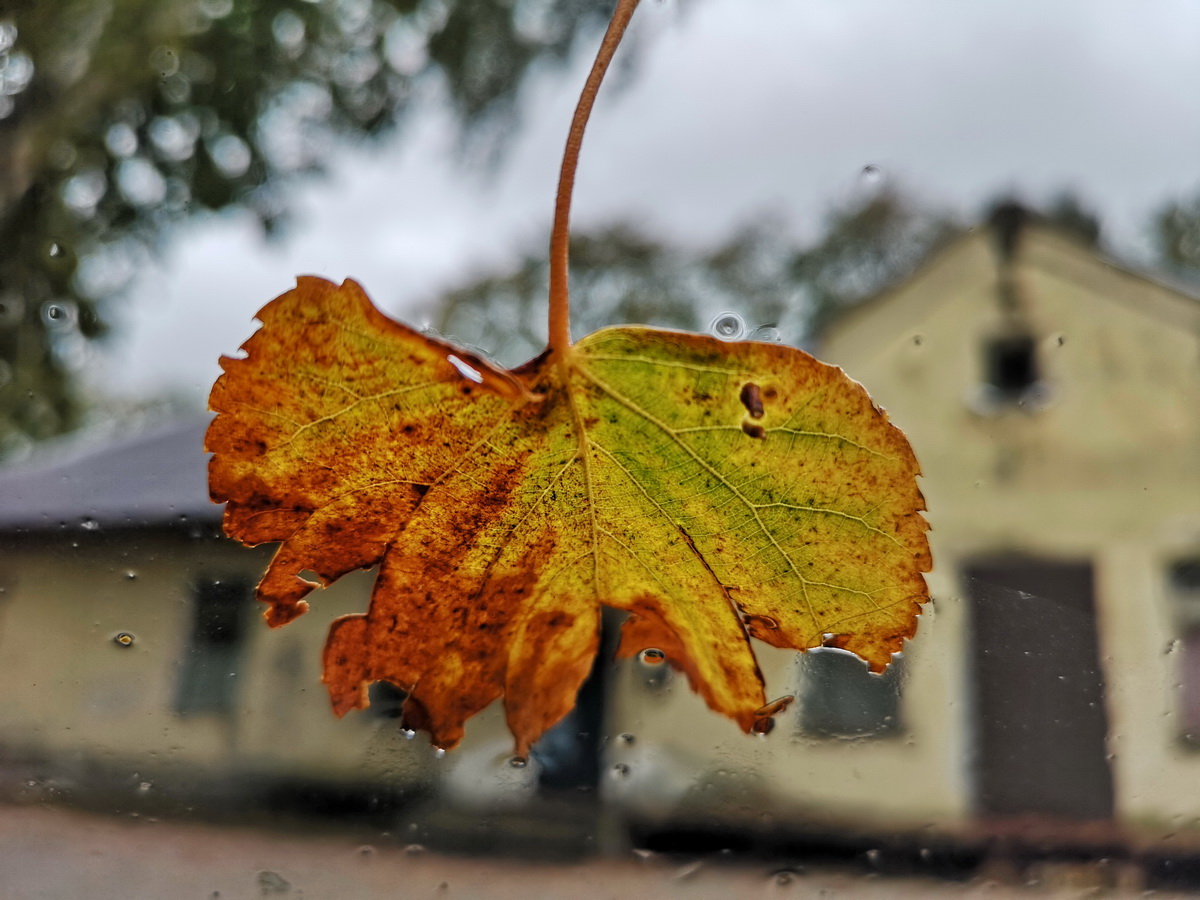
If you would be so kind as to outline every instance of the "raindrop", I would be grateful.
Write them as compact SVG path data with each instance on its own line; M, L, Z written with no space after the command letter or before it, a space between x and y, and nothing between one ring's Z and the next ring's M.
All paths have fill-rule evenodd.
M51 301L43 304L41 311L44 324L56 328L62 328L73 324L74 317L73 315L74 309L73 305Z
M180 64L179 57L173 49L164 45L160 45L153 50L149 57L150 66L165 78L176 73L179 69Z
M85 517L80 520L80 527L88 531L96 531L100 530L100 524L96 519L89 517Z
M131 570L127 570L124 574L125 579L129 581L136 580L138 576L136 571Z
M884 179L884 173L877 165L869 164L863 167L860 173L860 181L863 186L872 188L880 186Z
M434 750L434 757L437 759L441 759L445 757L446 753L446 749L439 747Z
M1167 643L1164 649L1164 654L1168 655L1177 651L1181 645L1181 640L1175 639Z
M139 793L146 793L150 791L153 786L151 782L147 781L142 781L138 784L137 789Z
M772 874L772 880L774 884L781 886L786 886L793 883L796 874L789 870L781 870Z
M762 718L774 716L786 710L794 700L794 695L786 695L766 704L755 712L755 717Z
M376 851L375 847L371 845L363 845L358 848L358 853L360 856L367 857L374 855Z
M744 321L740 315L732 312L725 312L716 316L712 321L709 329L712 334L724 340L737 340L745 336L746 330Z
M455 355L451 354L446 358L458 371L463 377L476 383L483 383L483 377L481 372Z
M868 864L874 868L877 868L880 864L882 860L882 852L876 848L872 848L865 853Z
M402 735L408 740L414 739L416 735L416 730L408 727L402 727L400 730Z
M113 637L113 641L119 646L127 648L132 646L135 642L135 638L133 634L128 632L123 631L118 633Z
M635 736L631 733L623 733L619 736L619 740L623 743L627 745L632 745L636 740Z
M782 334L779 328L773 325L763 325L754 329L749 335L749 339L755 341L773 343L780 343L782 340Z
M919 334L912 335L912 344L917 347L921 346L924 340L923 335Z
M661 650L656 648L649 648L642 651L639 657L640 661L646 665L658 665L664 662L666 658L665 653Z
M612 771L615 776L624 777L628 775L630 771L630 767L626 764L622 763L618 763L612 767Z
M514 756L509 759L509 766L516 769L524 769L528 765L528 761L525 757L519 756Z
M754 734L761 736L765 736L772 732L775 726L775 719L772 717L764 717L756 720L753 724L751 729Z
M654 851L642 848L632 848L632 853L640 859L644 861L651 860L655 855Z
M56 242L51 242L47 251L49 258L58 259L64 257L66 253L65 249L61 245Z
M404 849L406 854L414 855L426 852L425 846L418 843L412 843L407 845Z
M777 620L770 616L750 615L745 615L744 620L747 625L756 625L771 631L778 630L779 624Z

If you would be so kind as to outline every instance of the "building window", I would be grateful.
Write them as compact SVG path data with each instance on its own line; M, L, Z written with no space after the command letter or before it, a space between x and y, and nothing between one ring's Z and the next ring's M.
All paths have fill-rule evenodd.
M182 665L175 703L175 710L182 715L213 713L222 714L232 712L244 645L252 590L250 583L240 578L228 579L205 578L197 581L192 587L193 611L189 637Z
M1177 711L1180 735L1190 745L1200 746L1200 557L1189 557L1177 560L1170 564L1167 571L1168 588L1174 607L1178 640L1172 647L1179 655Z
M1011 334L989 339L985 344L984 350L985 382L999 399L1015 403L1023 399L1026 394L1038 384L1039 377L1036 353L1036 342L1030 334Z
M900 699L903 663L897 659L882 675L872 675L859 658L845 651L829 648L816 648L799 656L800 676L798 720L801 733L808 736L846 738L881 737L897 733L901 730Z

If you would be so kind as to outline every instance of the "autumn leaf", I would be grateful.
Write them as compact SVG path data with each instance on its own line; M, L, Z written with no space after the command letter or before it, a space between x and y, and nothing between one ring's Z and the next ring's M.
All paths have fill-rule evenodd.
M915 460L903 436L844 373L790 347L631 327L602 330L578 342L565 366L539 358L511 373L384 317L356 284L306 278L259 313L263 326L245 345L246 359L226 359L210 403L219 414L208 434L213 495L227 501L225 530L245 542L283 541L259 589L272 624L283 624L302 612L313 584L299 576L307 568L326 585L350 570L382 564L368 613L335 622L325 651L325 677L337 712L367 706L367 685L382 679L411 691L412 716L444 747L458 742L466 719L502 695L520 751L568 711L597 651L600 605L628 611L620 654L661 648L713 708L750 730L766 698L749 637L800 650L833 643L858 653L878 672L913 631L929 560Z
M917 464L905 437L846 374L794 348L637 327L608 328L571 344L566 325L564 192L554 231L550 348L511 372L382 315L358 285L307 277L258 312L262 327L244 344L245 358L225 358L209 401L217 416L206 436L212 498L226 503L224 530L246 544L281 543L257 591L271 625L283 625L305 611L307 594L357 568L380 567L368 610L334 622L324 651L324 678L337 714L367 706L369 684L385 680L407 691L404 719L444 748L458 743L468 718L501 696L519 755L570 710L598 650L601 606L626 611L619 656L659 649L712 708L750 731L771 711L750 638L796 650L835 645L857 653L878 673L914 632L930 561Z

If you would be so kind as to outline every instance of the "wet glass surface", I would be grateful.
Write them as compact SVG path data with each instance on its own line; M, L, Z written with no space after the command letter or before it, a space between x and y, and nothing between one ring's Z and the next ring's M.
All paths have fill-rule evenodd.
M907 434L921 463L934 562L918 633L883 676L832 647L800 655L755 643L769 698L749 734L708 710L661 647L612 662L621 616L605 613L600 657L571 714L520 757L497 704L472 718L461 747L441 752L403 719L405 691L383 681L370 686L370 707L335 719L320 672L329 622L366 608L374 572L352 572L314 598L311 612L280 630L263 625L252 594L272 551L227 540L206 486L205 399L219 366L255 329L254 312L305 273L359 280L384 311L464 347L451 361L468 381L483 381L473 354L516 366L545 345L546 244L559 154L572 106L609 8L603 3L316 0L18 3L0 10L0 695L0 892L18 896L392 896L400 882L415 896L941 896L1200 890L1200 399L1195 367L1200 354L1200 94L1200 14L1190 3L945 6L678 0L641 9L587 137L575 203L573 334L627 321L801 347L847 370Z

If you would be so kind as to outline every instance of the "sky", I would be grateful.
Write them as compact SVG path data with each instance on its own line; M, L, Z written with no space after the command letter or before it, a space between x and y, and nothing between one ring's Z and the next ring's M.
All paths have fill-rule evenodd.
M664 237L693 245L712 244L762 215L777 219L801 240L814 238L830 210L888 182L928 203L972 219L988 200L1004 192L1035 203L1071 188L1100 213L1109 245L1131 259L1143 254L1150 212L1166 200L1200 192L1200 5L1192 0L1013 0L990 4L921 0L647 0L626 36L631 53L602 93L586 137L574 202L574 223L580 230L626 221ZM464 167L455 123L445 108L432 102L393 137L367 147L343 145L328 159L329 176L305 183L289 197L295 221L283 242L267 243L244 212L209 217L176 229L161 259L143 270L129 295L113 307L114 335L98 352L87 377L115 395L146 397L168 390L202 399L218 373L217 357L232 353L255 330L254 312L304 274L357 279L384 310L415 325L426 324L438 294L508 265L547 242L562 141L594 48L589 45L564 69L537 73L520 97L520 124L495 167Z

